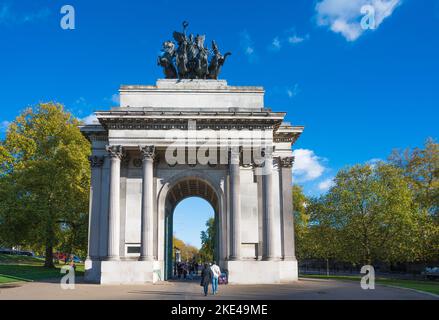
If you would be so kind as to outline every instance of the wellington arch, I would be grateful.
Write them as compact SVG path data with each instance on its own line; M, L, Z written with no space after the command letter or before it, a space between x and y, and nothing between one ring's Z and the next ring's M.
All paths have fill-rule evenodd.
M298 280L298 269L295 254L292 190L292 167L294 163L292 147L305 128L284 121L286 113L273 111L264 104L265 90L261 87L228 85L227 81L217 79L220 71L230 53L222 55L216 42L212 41L213 52L204 46L205 36L186 36L188 23L184 22L183 33L173 32L178 46L172 41L165 41L158 63L163 68L166 79L158 79L155 85L126 85L120 87L120 105L108 111L96 112L98 123L80 127L83 134L90 140L92 147L88 254L85 266L85 280L102 284L138 284L168 280L172 271L172 243L174 210L179 203L188 197L200 197L210 203L215 212L215 258L222 270L226 270L230 284L272 284Z
M214 207L217 232L215 256L222 268L228 271L230 283L245 284L278 283L297 280L297 265L294 246L294 229L291 186L293 165L292 146L304 129L284 122L285 113L272 111L264 106L264 90L260 87L231 87L223 80L158 80L155 86L121 86L120 91L120 106L107 111L96 113L99 123L80 128L92 143L91 165L92 169L88 258L86 262L86 280L103 284L125 284L153 282L167 280L170 273L170 254L173 211L180 201L193 196L202 197ZM251 150L255 145L272 146L263 158L271 167L270 175L258 172L261 167L251 156L245 161L245 150ZM209 145L217 149L216 160L201 164L197 156L201 150L215 136L227 141L227 145ZM170 148L174 148L173 155L181 152L183 163L168 160Z

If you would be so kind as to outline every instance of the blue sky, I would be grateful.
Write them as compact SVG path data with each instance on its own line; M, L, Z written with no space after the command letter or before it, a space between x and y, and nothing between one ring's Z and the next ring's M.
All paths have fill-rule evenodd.
M206 34L208 43L215 38L223 52L230 51L234 54L226 63L221 77L233 85L260 85L266 88L266 105L274 110L288 112L287 120L297 125L305 125L306 129L296 146L296 181L304 185L307 194L317 194L326 190L337 170L348 165L386 158L393 148L420 147L428 136L438 138L439 66L439 0L385 0L209 1L59 1L55 0L25 1L0 1L0 86L1 90L0 133L26 106L49 100L61 102L78 117L85 118L93 112L117 105L117 92L120 84L152 84L163 74L155 64L162 42L171 38L173 30L180 30L183 19L190 22L190 32ZM60 8L66 4L73 5L76 12L76 30L62 30ZM368 4L375 8L376 30L360 29L361 7ZM194 243L204 225L203 220L194 229L180 233Z

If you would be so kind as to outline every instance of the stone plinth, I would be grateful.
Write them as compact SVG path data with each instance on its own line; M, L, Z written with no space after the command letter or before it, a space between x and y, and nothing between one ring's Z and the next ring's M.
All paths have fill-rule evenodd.
M228 86L226 81L212 80L158 80L155 86L143 86L139 85L121 86L120 91L120 107L143 108L166 110L174 110L178 109L191 110L212 110L227 111L231 109L247 110L252 111L259 111L264 108L264 89L261 87L244 87Z
M154 271L156 264L158 271L160 268L157 262L149 261L103 261L101 268L101 284L138 284L149 283L154 282Z
M244 284L248 285L263 284L274 284L290 282L298 280L298 266L297 261L293 260L294 261L255 261L257 260L249 261L244 260L240 261L229 261L225 263L228 271L230 284Z

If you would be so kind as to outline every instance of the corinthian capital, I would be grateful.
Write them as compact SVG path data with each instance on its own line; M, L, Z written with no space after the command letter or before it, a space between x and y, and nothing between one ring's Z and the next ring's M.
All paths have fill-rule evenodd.
M118 145L117 146L113 145L112 146L108 146L107 145L106 150L110 155L110 157L115 158L121 159L123 155L123 153L122 146Z
M143 160L154 160L155 156L155 146L151 145L149 146L139 146L139 148L143 156Z
M294 163L295 158L293 157L282 157L284 158L280 158L280 163L281 167L290 168L292 168Z

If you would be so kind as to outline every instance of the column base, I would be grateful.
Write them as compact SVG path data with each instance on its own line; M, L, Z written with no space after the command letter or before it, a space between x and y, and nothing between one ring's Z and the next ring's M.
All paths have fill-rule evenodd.
M143 256L139 257L138 261L154 261L154 257L150 256Z
M297 261L296 257L294 256L286 256L281 260L288 261Z
M278 257L262 257L262 260L260 261L282 261L282 259Z
M85 268L85 280L88 282L111 285L124 285L139 284L154 283L162 280L161 269L161 263L157 261L95 261L87 260Z
M239 261L243 258L239 257L230 257L229 256L228 261Z
M105 261L120 261L120 257L118 256L109 256L107 257L106 257L102 260Z
M89 283L100 283L101 269L101 261L98 259L87 258L84 264L85 273L84 280Z

